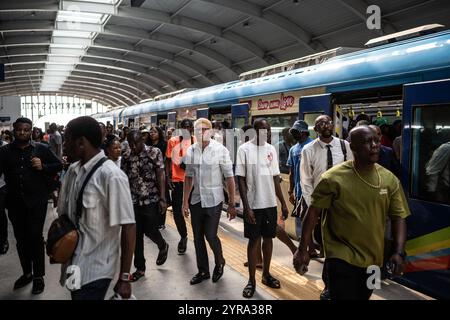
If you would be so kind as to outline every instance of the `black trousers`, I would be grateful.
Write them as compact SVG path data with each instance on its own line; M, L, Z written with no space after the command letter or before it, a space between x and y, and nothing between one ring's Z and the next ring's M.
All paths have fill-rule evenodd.
M0 245L1 245L6 241L8 240L8 223L7 216L5 210L5 200L6 192L5 187L1 187L3 188L0 188Z
M187 232L186 223L184 217L182 213L183 191L184 182L175 182L174 185L174 189L172 192L172 205L173 215L175 222L176 226L180 236L183 238L187 237Z
M71 296L72 300L104 300L110 284L112 279L100 279L84 285L81 289L71 292Z
M372 294L373 290L369 289L367 285L367 280L370 274L367 274L367 269L354 266L341 259L331 258L326 260L326 265L328 277L328 283L331 300L368 300Z
M23 202L18 202L8 208L8 215L13 227L14 233L17 243L17 249L22 269L24 274L33 273L35 277L41 277L45 275L45 260L43 229L45 221L47 209L47 198L45 200L31 208L27 207Z
M160 251L165 248L166 243L161 234L158 228L159 218L159 206L156 204L150 204L152 205L139 206L135 205L134 209L136 225L136 240L134 261L134 265L137 270L144 271L146 270L144 252L144 235L148 236L158 247Z
M210 247L213 251L216 265L222 264L224 261L220 239L217 234L222 208L222 203L215 207L207 208L202 208L200 203L190 206L191 216L191 222L193 231L197 265L199 272L209 273L209 266L208 255L205 241L205 237L208 242Z

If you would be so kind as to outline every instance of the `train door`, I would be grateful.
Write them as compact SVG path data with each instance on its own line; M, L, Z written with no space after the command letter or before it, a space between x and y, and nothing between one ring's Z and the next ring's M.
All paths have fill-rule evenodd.
M158 114L156 117L156 121L158 126L159 126L165 131L167 130L168 126L168 115L166 114Z
M157 125L157 115L151 115L150 120L151 125Z
M167 126L168 128L171 127L177 128L177 112L169 112L167 115Z
M238 104L232 105L231 109L232 119L232 128L241 128L244 126L249 124L249 104L247 103L240 103L242 104Z
M404 85L403 119L405 124L402 139L402 183L408 197L411 216L407 218L408 230L408 239L406 247L407 261L404 277L401 279L424 292L437 298L450 299L450 234L450 79L446 80Z
M315 132L312 128L314 127L315 119L322 114L326 114L332 116L332 102L331 104L332 94L322 94L320 95L304 96L300 98L299 103L299 119L306 121L308 123L310 130L310 135L312 139L316 138L317 136Z

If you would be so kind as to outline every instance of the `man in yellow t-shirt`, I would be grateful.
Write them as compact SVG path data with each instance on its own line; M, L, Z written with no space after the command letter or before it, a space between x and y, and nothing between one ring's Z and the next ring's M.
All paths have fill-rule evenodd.
M311 204L309 208L298 250L294 257L294 265L298 271L310 262L308 249L311 244L309 240L322 209L327 209L327 213L322 222L322 233L329 283L330 296L332 300L345 300L369 299L373 290L368 285L368 278L371 274L367 268L371 266L381 266L383 262L384 236L386 217L389 216L392 221L392 230L394 241L393 252L390 258L395 274L401 275L404 263L404 246L406 238L406 227L405 218L410 214L402 187L399 181L391 172L377 164L379 154L380 142L378 137L373 129L365 126L354 128L350 134L351 140L351 147L355 161L348 161L334 167L322 175L322 179L313 192Z

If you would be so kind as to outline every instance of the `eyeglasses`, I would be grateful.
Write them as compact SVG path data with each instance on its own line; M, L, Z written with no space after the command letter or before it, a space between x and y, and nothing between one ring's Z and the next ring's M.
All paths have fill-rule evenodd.
M321 127L325 126L329 126L333 125L333 121L320 121L316 123L316 126Z

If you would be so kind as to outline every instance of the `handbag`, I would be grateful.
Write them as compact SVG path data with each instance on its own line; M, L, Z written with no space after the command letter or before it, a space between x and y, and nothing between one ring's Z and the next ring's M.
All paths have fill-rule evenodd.
M76 218L76 224L71 220L68 215L64 214L53 221L49 229L46 244L46 252L50 259L50 263L53 264L59 263L64 264L70 260L74 253L78 243L79 236L78 232L79 228L79 223L82 213L83 193L88 182L94 173L107 159L106 157L99 160L91 170L86 177L81 188L77 198L75 218Z

